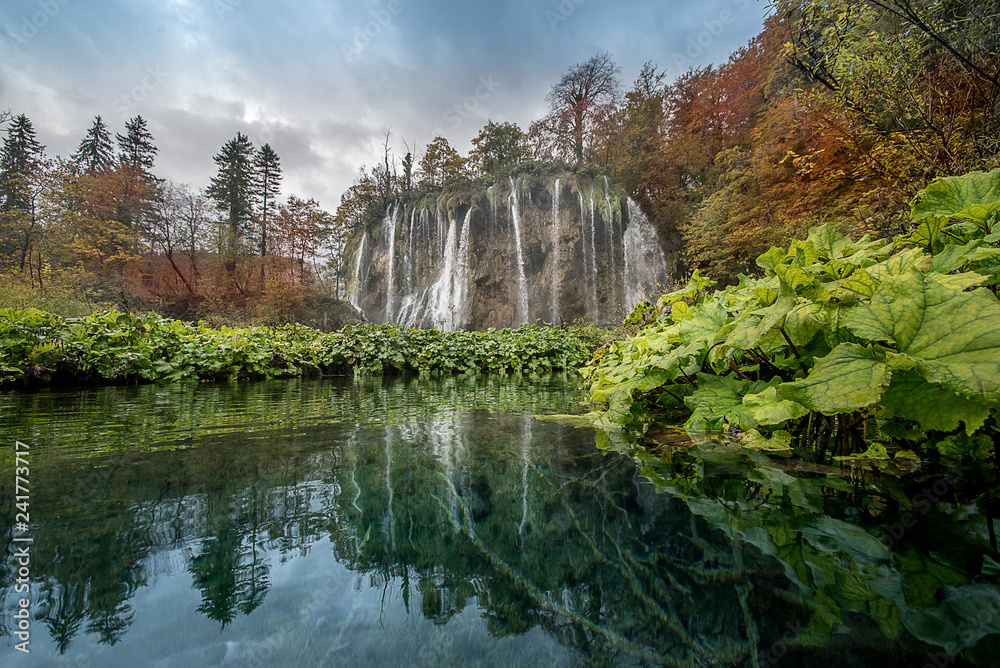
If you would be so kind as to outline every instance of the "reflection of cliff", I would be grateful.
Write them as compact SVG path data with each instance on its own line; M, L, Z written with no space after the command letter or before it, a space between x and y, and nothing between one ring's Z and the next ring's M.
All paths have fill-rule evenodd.
M425 198L417 202L393 204L380 226L363 232L354 243L354 303L374 322L443 329L504 327L541 321L557 323L583 318L602 323L615 322L649 291L665 287L669 279L668 265L653 228L640 209L605 177L585 177L569 174L530 175L499 182L486 191Z
M382 601L446 628L471 614L482 618L493 637L519 636L537 628L588 659L616 664L752 665L755 656L794 636L817 645L832 641L841 626L876 635L865 659L928 650L900 632L911 625L928 642L955 643L954 636L973 637L959 616L963 599L989 605L997 593L984 579L913 546L942 529L931 512L910 533L902 552L889 554L869 532L822 512L841 505L866 518L885 503L866 505L872 490L844 490L822 479L798 478L764 467L747 467L732 450L676 452L673 466L651 458L643 471L674 494L661 494L639 477L631 458L595 452L593 432L527 417L569 404L577 396L569 384L449 378L442 380L298 381L237 386L113 388L65 398L80 402L75 410L56 395L0 397L0 408L16 400L35 409L30 420L22 410L0 412L0 432L11 427L38 443L57 444L34 464L33 517L44 518L37 527L34 566L39 619L62 650L86 632L113 646L144 611L133 610L135 593L165 575L181 574L198 593L200 614L225 626L243 617L267 619L276 597L300 598L274 591L275 567L323 550L359 577L356 586L400 592ZM798 646L795 656L806 662L839 665L813 646ZM10 563L4 563L4 625L10 630ZM961 555L962 531L955 529L948 548ZM0 477L0 498L11 498L7 473ZM927 620L945 614L957 622L934 626ZM112 409L119 427L108 427Z
M680 662L749 656L752 649L736 618L725 613L713 618L701 609L729 611L738 605L738 590L713 572L733 566L724 546L691 534L688 516L659 512L644 519L641 503L654 503L637 495L631 460L594 454L592 432L474 408L448 410L448 386L417 380L397 383L345 383L332 393L330 383L272 384L258 391L236 387L230 392L248 393L240 410L332 401L342 412L348 403L356 408L338 421L285 417L285 428L270 427L255 433L212 435L192 425L191 415L173 415L171 421L188 425L194 439L142 451L117 448L86 460L52 457L35 474L53 483L37 487L34 509L46 520L38 529L36 579L45 583L39 610L63 649L81 632L101 633L102 642L116 643L135 618L128 602L138 587L156 584L159 555L187 554L186 563L170 565L173 572L187 570L202 599L199 612L223 625L267 605L272 565L306 554L328 539L340 564L402 590L404 605L441 625L447 623L473 602L482 612L493 636L517 635L539 626L567 645L592 656L655 657L669 653ZM468 393L474 403L502 400L506 389L488 384ZM553 397L567 391L566 385L552 387ZM365 416L378 416L374 424L364 425ZM151 400L151 416L161 402Z

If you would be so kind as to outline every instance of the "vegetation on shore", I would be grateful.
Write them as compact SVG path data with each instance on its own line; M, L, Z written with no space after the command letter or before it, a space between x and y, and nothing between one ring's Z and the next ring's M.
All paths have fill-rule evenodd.
M138 383L160 381L261 379L329 374L536 373L573 370L584 364L594 346L594 328L529 326L513 330L462 331L447 333L434 330L411 330L392 325L364 325L327 333L299 325L220 329L161 317L155 313L131 314L109 311L85 317L62 317L33 309L23 310L0 309L0 388L46 385Z
M661 297L656 305L640 305L632 318L646 320L638 334L599 351L584 371L592 401L604 409L597 422L638 432L677 409L686 411L685 428L692 431L725 431L740 435L744 447L796 454L818 462L834 456L887 459L897 438L922 452L985 459L993 454L1000 436L996 414L1000 406L1000 241L1000 170L939 179L912 202L913 231L892 241L845 238L828 225L811 229L806 240L793 242L787 249L773 248L756 259L764 278L741 276L738 285L710 293L713 282L695 273L687 287Z

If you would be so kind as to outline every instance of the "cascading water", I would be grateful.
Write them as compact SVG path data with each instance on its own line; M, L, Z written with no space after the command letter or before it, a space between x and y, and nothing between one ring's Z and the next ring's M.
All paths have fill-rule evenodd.
M394 283L395 249L396 220L399 207L398 202L393 208L391 213L387 213L383 225L383 231L387 240L388 248L388 261L385 314L384 322L393 322L394 315L393 304L395 289Z
M584 318L602 324L619 319L619 307L630 308L638 300L653 296L651 285L666 286L669 277L656 232L635 203L617 195L610 180L601 183L605 192L597 192L591 179L574 175L552 174L550 201L541 196L532 198L541 205L533 208L528 203L529 180L508 179L511 189L506 203L496 198L506 185L495 186L492 199L483 191L428 201L426 205L396 203L382 219L381 228L368 229L356 236L356 252L351 263L355 284L349 298L361 311L384 317L375 322L390 322L409 327L454 329L516 326L539 316L557 322ZM576 198L579 205L565 206L564 195ZM528 295L541 295L542 303L532 304Z
M618 274L615 250L616 246L614 242L614 222L615 218L610 190L609 182L607 176L604 177L605 189L605 198L607 205L607 210L608 216L605 222L605 226L608 254L610 256L611 276L617 276Z
M358 250L356 254L353 284L351 289L351 293L349 301L351 305L360 310L360 298L362 286L361 277L361 271L362 261L364 254L367 235L367 231L362 231L361 239Z
M551 251L552 255L551 302L551 321L554 325L559 323L559 294L561 286L560 271L560 240L559 217L560 183L560 179L556 179L552 196L553 203L552 214L552 228Z
M522 324L528 320L528 304L522 240L520 214L517 189L511 176L510 180L511 186L511 214L514 227L518 281L518 309L516 317L516 324Z
M598 274L596 252L596 227L595 218L596 208L594 196L594 187L591 183L590 204L590 272L591 302L592 306L591 317L598 321L600 317L599 306L597 292Z
M667 288L666 262L655 231L648 219L637 204L630 197L628 201L629 217L629 224L624 233L623 238L625 265L623 285L625 298L622 305L626 311L630 311L637 303L654 297L656 287L663 289Z

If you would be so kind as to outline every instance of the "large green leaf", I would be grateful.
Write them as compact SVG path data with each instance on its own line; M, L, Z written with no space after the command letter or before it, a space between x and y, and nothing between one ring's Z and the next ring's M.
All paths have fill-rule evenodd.
M816 365L804 380L780 384L778 394L782 397L828 415L855 411L878 402L885 387L889 382L891 373L887 364L878 360L874 352L869 349L853 343L841 343L827 356L816 360Z
M760 425L778 425L790 420L796 420L808 414L809 410L800 404L777 396L777 391L775 387L770 387L762 392L746 394L743 398L743 404L751 411L754 418Z
M759 391L767 386L763 383L753 383L710 374L697 374L698 389L684 400L693 413L684 426L692 431L710 431L722 429L725 424L731 424L747 430L757 426L751 410L743 405L743 394L749 391Z
M959 219L985 223L995 211L1000 210L1000 168L987 173L983 172L972 172L961 176L940 178L931 183L911 204L911 211L914 222L929 218Z
M898 350L913 362L927 380L941 384L958 394L979 398L992 405L1000 404L1000 304L988 290L980 289L970 292L957 292L927 279L918 271L912 270L906 274L885 281L869 304L858 305L845 317L845 325L857 336L870 341L885 341L896 344Z
M894 372L889 386L882 398L881 403L892 415L917 422L923 430L953 431L958 428L960 421L965 423L967 433L971 434L982 426L989 413L989 408L983 401L960 396L938 385L929 383L916 372L901 370Z

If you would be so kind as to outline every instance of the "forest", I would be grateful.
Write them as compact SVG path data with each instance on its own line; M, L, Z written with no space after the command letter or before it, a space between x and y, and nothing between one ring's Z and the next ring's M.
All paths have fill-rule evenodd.
M996 2L884 0L817 2L782 0L775 3L761 33L720 65L690 69L671 81L666 69L650 60L627 89L612 55L604 52L569 68L547 95L549 113L523 129L513 123L489 121L473 140L470 155L462 156L444 137L397 152L388 130L376 162L363 168L332 214L313 199L283 194L280 158L269 144L257 147L240 131L213 156L219 171L205 188L169 182L155 176L156 143L143 116L133 116L117 134L97 116L70 157L48 156L26 115L7 110L0 166L0 268L4 275L0 307L36 306L67 315L84 315L108 306L218 324L275 324L294 321L328 330L359 320L343 299L352 286L344 252L348 239L383 216L390 203L439 189L469 187L554 164L611 176L636 199L654 222L665 248L679 250L687 273L697 269L725 286L756 270L754 259L771 246L784 244L818 224L829 224L844 235L886 238L909 231L908 202L935 178L998 167L1000 80Z

